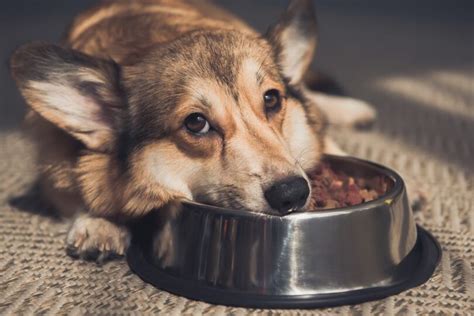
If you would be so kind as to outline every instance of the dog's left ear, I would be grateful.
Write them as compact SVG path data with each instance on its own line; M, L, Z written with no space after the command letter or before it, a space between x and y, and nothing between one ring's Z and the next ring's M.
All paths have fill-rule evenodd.
M41 116L83 143L88 149L103 152L110 151L114 146L118 133L124 102L120 84L120 67L111 60L101 60L68 48L48 43L34 42L22 46L15 51L10 60L11 72L21 93L31 108Z
M278 22L268 30L266 36L274 48L277 60L282 70L284 76L288 79L290 84L297 84L301 82L312 60L316 46L316 19L312 0L293 0Z

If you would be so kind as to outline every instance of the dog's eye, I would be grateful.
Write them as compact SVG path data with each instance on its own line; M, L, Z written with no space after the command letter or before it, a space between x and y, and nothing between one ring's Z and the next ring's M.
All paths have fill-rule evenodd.
M199 113L193 113L186 117L184 124L188 131L193 132L191 133L202 135L202 134L206 134L210 129L210 125L206 118L201 114Z
M280 110L281 106L281 98L280 93L279 91L275 89L271 89L271 90L266 91L264 95L264 100L265 108L266 112L276 112Z

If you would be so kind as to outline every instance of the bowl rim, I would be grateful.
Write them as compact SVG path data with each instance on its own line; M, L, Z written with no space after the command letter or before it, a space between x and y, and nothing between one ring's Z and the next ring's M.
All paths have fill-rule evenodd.
M384 194L373 200L359 204L340 208L326 209L310 211L297 211L282 215L258 212L254 212L221 207L205 204L189 200L181 200L184 207L191 207L195 210L218 212L223 215L225 214L230 215L244 217L252 217L256 218L261 217L277 219L296 219L317 218L342 215L359 211L370 210L384 204L391 204L394 199L400 196L405 187L404 181L398 173L386 166L367 160L351 156L341 156L324 154L322 159L332 159L344 161L348 161L354 163L363 164L390 178L393 182L392 188Z

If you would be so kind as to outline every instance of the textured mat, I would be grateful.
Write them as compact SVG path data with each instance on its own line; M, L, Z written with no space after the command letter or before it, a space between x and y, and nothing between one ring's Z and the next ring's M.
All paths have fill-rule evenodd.
M51 217L34 192L28 192L35 177L30 148L17 130L0 133L0 315L17 314L150 314L154 313L191 314L265 314L269 313L308 314L383 314L390 315L423 314L474 314L474 161L474 101L472 77L455 73L430 73L408 78L386 78L370 84L373 88L369 92L371 102L378 105L380 117L373 131L367 132L332 129L332 133L345 149L354 155L376 161L392 167L419 183L430 196L428 205L416 215L417 222L432 232L439 240L444 252L441 263L434 275L426 284L393 297L360 305L322 310L277 311L253 310L216 306L189 300L160 291L144 283L131 273L123 260L109 263L103 266L71 259L65 255L64 244L67 224Z

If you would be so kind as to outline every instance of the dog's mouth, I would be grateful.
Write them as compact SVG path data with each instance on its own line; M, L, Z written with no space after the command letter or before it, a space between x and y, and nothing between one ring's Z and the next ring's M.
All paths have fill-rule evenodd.
M230 198L223 198L220 200L216 201L208 197L202 197L204 198L199 198L195 199L196 202L209 205L241 211L258 212L258 211L250 209L250 208L243 203L243 201L238 200Z
M249 183L245 188L232 184L205 185L195 188L192 199L195 202L212 206L234 210L280 216L299 211L305 211L310 199L311 193L310 183L306 178L298 176L291 176L271 183L270 185L263 185L260 183Z
M241 198L240 195L230 194L226 194L229 192L223 192L216 200L215 196L205 195L198 195L192 200L195 202L212 206L241 211L255 213L260 213L270 215L276 215L281 216L282 212L272 208L265 202L261 203L257 201L253 203L249 203L249 201ZM286 214L301 211L305 211L305 207L294 207L289 209L284 212ZM249 204L261 204L261 206L249 206Z
M207 188L206 193L200 193L195 195L193 199L196 202L213 206L238 210L254 212L258 212L248 206L244 197L242 193L233 185L222 185L218 187Z

